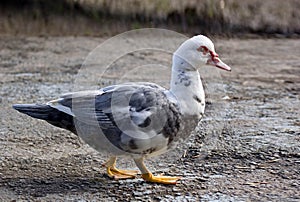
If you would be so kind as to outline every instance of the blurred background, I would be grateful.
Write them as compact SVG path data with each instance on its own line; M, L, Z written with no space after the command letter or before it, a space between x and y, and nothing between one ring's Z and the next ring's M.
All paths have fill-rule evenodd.
M171 29L185 34L192 35L198 33L225 36L238 36L291 37L299 37L300 33L300 0L292 0L278 1L272 0L199 0L115 0L1 0L0 5L0 35L51 36L71 35L90 36L111 36L128 30L147 27Z

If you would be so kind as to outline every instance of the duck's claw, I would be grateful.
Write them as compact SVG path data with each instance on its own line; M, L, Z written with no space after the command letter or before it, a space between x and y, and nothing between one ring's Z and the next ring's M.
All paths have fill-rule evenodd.
M116 158L114 155L113 157L109 157L111 158L105 163L102 166L106 167L107 174L110 178L115 179L130 179L135 178L138 172L139 171L131 170L121 170L116 168Z
M135 178L138 172L139 171L131 170L120 170L114 167L107 167L107 174L110 178L117 179L130 179Z
M142 174L142 178L146 181L155 183L168 184L173 184L173 185L177 183L177 181L181 178L179 177L163 176L161 175L155 176L151 173L144 173L146 174Z

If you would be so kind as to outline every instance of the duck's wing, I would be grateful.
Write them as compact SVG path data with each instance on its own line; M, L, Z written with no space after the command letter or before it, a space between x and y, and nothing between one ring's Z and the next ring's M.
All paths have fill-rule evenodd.
M179 129L181 116L176 98L167 90L154 84L144 83L140 84L128 84L111 86L100 90L78 92L65 95L59 99L49 102L48 105L62 112L74 117L74 124L80 137L87 135L90 128L98 128L105 136L112 143L119 148L129 148L140 147L136 144L136 140L150 139L158 135L162 135L168 143L171 141L177 133Z

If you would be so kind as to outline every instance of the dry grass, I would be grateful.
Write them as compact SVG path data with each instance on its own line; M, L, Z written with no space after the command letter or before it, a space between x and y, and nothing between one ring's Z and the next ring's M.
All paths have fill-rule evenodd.
M187 1L175 0L93 0L56 0L52 1L42 0L5 0L0 3L0 34L35 35L110 35L136 28L149 27L162 27L192 34L197 33L222 34L233 35L249 33L262 34L281 34L285 36L300 35L300 1L296 0L277 1L273 0L245 0L241 1L237 0L191 0Z

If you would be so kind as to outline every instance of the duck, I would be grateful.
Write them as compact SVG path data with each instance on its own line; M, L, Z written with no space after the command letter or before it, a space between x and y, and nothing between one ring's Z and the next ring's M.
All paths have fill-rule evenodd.
M145 159L162 154L177 147L187 139L204 116L205 106L205 94L200 76L199 69L205 65L231 71L231 67L224 63L216 52L213 42L207 37L203 35L196 35L184 41L172 55L172 64L170 86L169 90L151 82L133 82L109 86L96 90L73 92L68 93L46 103L38 104L14 104L13 109L37 119L43 120L54 126L68 130L82 138L85 142L100 153L106 153L110 156L107 162L102 165L106 168L106 174L113 179L124 179L135 178L140 173L136 170L123 170L116 167L117 158L128 157L133 159L140 172L143 179L147 182L163 184L176 184L181 178L177 176L154 175L144 164Z

